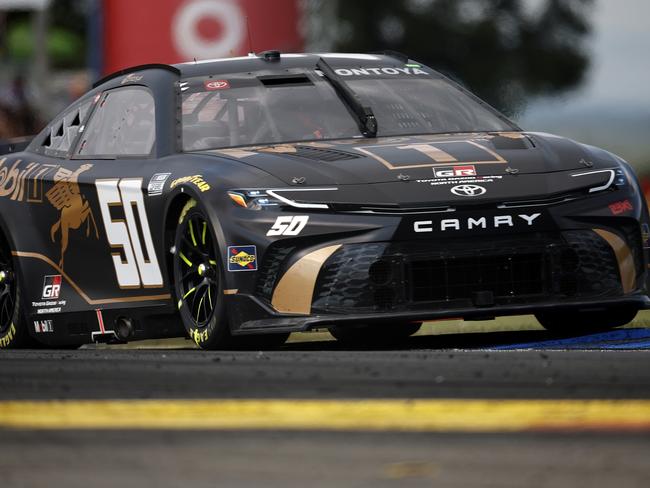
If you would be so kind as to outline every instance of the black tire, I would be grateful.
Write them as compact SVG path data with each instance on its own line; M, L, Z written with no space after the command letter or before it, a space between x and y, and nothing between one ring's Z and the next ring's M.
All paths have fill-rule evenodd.
M21 300L21 291L16 262L13 258L4 242L0 242L0 348L14 349L32 347L38 347L39 343L29 335L26 322L20 306Z
M173 265L174 287L177 306L184 326L190 338L202 349L216 349L228 347L230 336L223 300L223 267L220 263L220 253L214 233L205 213L196 200L192 199L186 203L181 212L175 233Z
M220 349L263 349L279 347L285 342L290 334L276 334L233 337L230 332L223 298L224 280L224 270L220 257L219 246L205 213L196 200L192 199L186 203L181 212L175 234L174 245L175 252L173 262L174 290L178 309L187 334L200 348L209 350Z
M625 325L632 321L638 313L638 309L626 308L616 308L605 311L593 312L570 312L554 311L535 314L535 317L544 328L555 333L562 334L570 334L596 332L601 332Z
M362 325L336 326L329 329L330 333L344 346L357 347L383 347L392 346L404 341L419 330L422 324L418 322L411 322L409 323L404 323L373 325Z

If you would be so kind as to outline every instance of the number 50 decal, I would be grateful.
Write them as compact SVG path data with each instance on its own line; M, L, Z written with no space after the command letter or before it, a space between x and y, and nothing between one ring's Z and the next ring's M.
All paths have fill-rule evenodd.
M99 203L108 241L112 248L123 249L123 256L118 252L113 252L112 256L118 283L121 288L159 287L163 285L162 275L158 263L152 239L144 204L142 190L142 178L125 178L120 180L116 179L97 180L96 185ZM119 206L123 209L124 219L112 219L110 208ZM133 211L137 210L137 219Z
M269 236L297 236L304 228L309 220L309 216L281 216L276 219L274 224L266 235Z

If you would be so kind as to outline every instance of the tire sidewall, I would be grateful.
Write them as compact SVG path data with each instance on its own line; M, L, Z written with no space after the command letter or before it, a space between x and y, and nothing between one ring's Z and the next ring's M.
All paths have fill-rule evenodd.
M32 343L36 344L35 339L32 339L27 328L27 323L23 314L22 301L22 297L17 259L13 257L11 258L15 283L15 298L12 316L9 327L0 333L0 349L8 349L24 347Z
M182 295L180 276L181 265L176 253L173 260L173 273L175 302L185 329L190 338L202 349L211 349L226 345L230 337L229 327L226 318L225 304L223 299L224 279L225 279L220 247L207 214L202 205L196 199L190 199L183 208L180 215L174 236L174 248L178 251L182 235L181 230L185 221L194 216L199 215L208 223L208 227L218 260L218 267L219 279L217 289L217 302L209 321L201 326L197 326L190 312L181 299Z

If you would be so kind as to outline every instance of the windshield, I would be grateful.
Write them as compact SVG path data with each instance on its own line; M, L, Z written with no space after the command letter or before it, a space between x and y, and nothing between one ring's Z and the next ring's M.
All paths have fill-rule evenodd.
M316 71L303 72L289 72L279 75L256 76L250 73L224 76L220 78L207 77L186 79L181 84L182 108L183 146L185 151L289 142L362 137L358 122L327 80L323 79ZM419 70L424 76L408 76L345 77L344 81L374 111L378 124L377 137L436 133L510 131L518 129L445 80ZM353 71L338 69L339 74Z

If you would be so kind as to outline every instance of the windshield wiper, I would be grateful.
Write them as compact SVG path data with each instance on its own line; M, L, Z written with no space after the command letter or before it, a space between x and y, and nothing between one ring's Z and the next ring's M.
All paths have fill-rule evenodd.
M364 106L358 95L349 87L323 58L320 58L316 66L322 72L324 77L333 87L339 96L349 108L356 117L361 132L365 137L372 138L376 137L378 128L376 118L370 106Z

